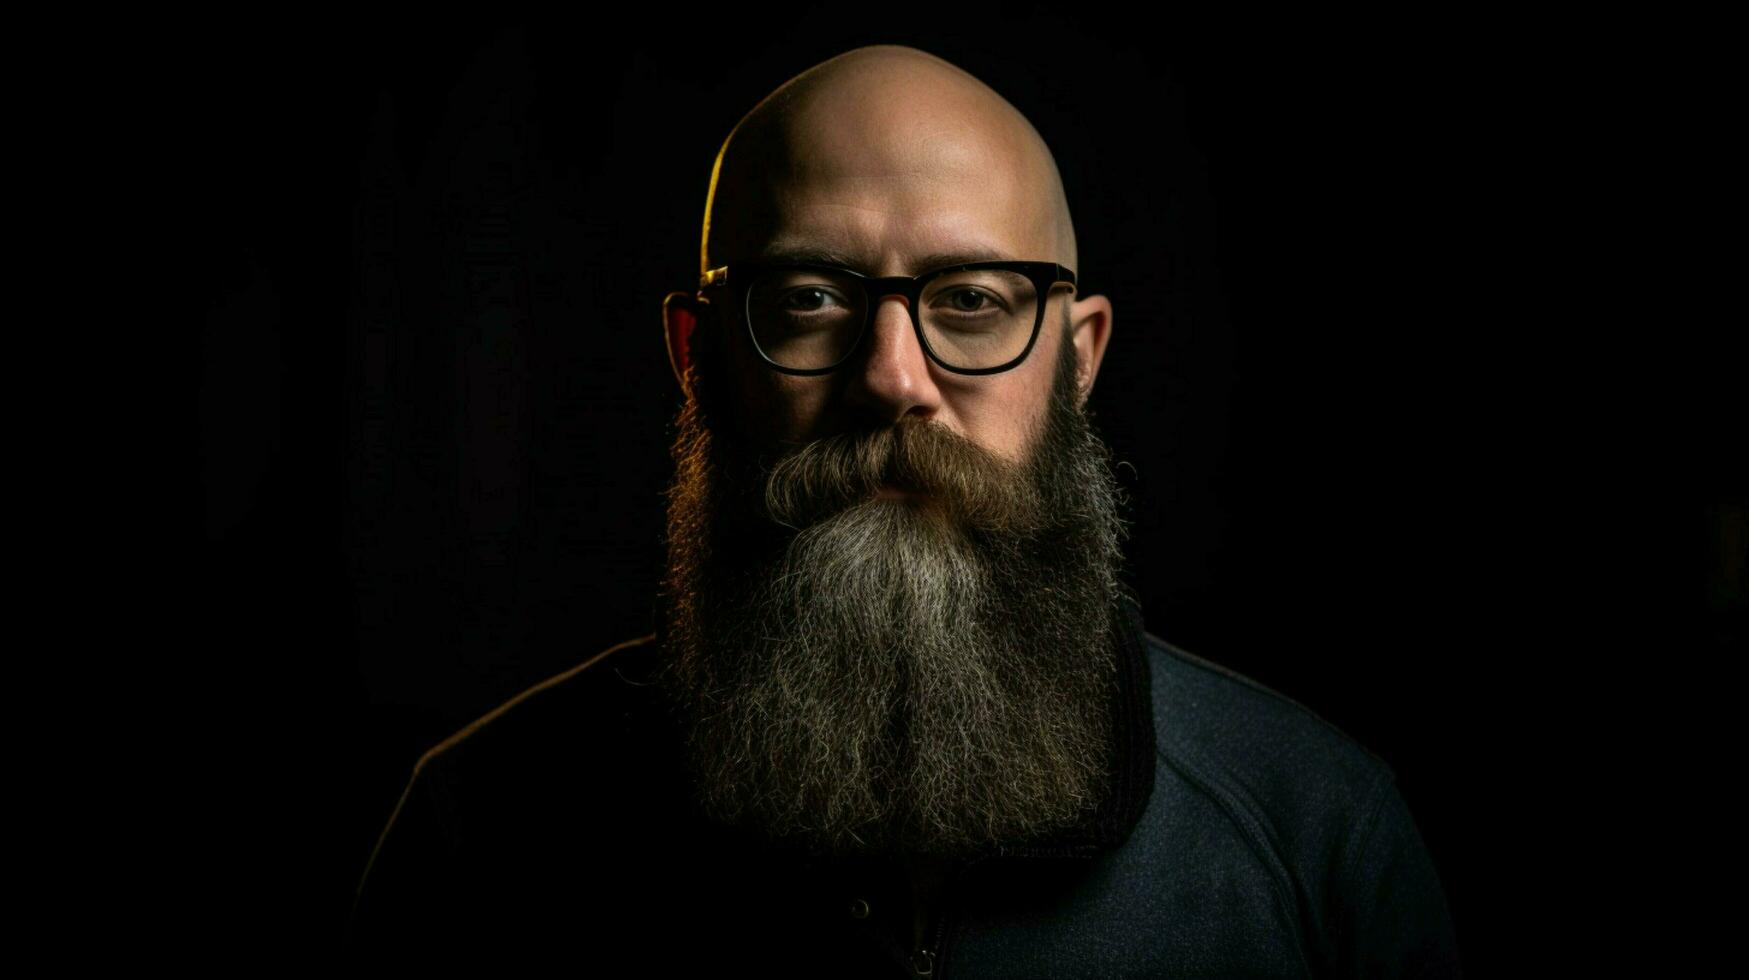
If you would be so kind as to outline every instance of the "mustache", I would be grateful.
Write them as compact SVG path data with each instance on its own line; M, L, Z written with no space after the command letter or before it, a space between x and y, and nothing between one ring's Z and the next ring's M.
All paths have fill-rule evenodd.
M922 506L938 509L968 529L1000 533L1025 533L1043 526L1046 508L1033 482L1030 465L1012 463L934 420L916 420L865 430L835 434L802 444L765 469L755 487L762 491L765 514L776 523L800 530L854 507L871 505L884 484L891 484L916 495Z

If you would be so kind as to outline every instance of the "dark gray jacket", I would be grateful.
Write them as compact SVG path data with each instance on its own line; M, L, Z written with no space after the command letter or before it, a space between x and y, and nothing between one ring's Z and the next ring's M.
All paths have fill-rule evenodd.
M949 879L937 921L917 943L907 877L877 862L819 862L761 846L694 816L683 783L675 730L646 679L661 649L659 636L631 640L525 692L433 749L420 761L363 880L351 938L359 957L397 964L500 968L518 961L602 975L651 970L778 975L904 977L925 969L950 980L989 976L1455 976L1457 961L1449 914L1435 870L1387 765L1302 706L1145 633L1139 610L1126 601L1116 629L1125 667L1115 792L1097 818L1070 835L977 860Z

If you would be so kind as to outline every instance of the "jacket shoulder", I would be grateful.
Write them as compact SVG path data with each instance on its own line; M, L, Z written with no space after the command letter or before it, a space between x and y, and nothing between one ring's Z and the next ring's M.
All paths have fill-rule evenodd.
M1378 756L1303 705L1238 672L1196 656L1149 633L1146 637L1152 680L1156 725L1162 752L1200 759L1250 783L1258 779L1294 779L1301 774L1352 786L1355 780L1367 785L1392 776L1389 766Z
M423 823L450 848L490 840L512 822L529 813L549 814L555 820L599 808L593 798L598 786L650 779L646 755L656 750L648 736L656 697L648 676L656 658L654 636L647 635L620 643L530 687L470 722L425 752L416 762L402 796L379 839L377 851L411 824Z
M457 766L484 755L500 755L516 743L539 744L553 749L577 745L578 738L628 712L634 701L646 700L656 653L656 636L651 634L625 640L527 688L472 721L426 752L415 768L415 772L432 765Z
M1378 814L1398 797L1393 772L1382 759L1306 707L1241 674L1201 658L1149 634L1146 638L1151 677L1157 744L1162 766L1191 790L1209 798L1240 828L1285 882L1303 892L1322 890L1307 878L1333 874Z
M496 929L538 930L550 925L536 899L563 878L606 873L603 855L644 812L626 801L660 807L664 766L652 764L655 690L648 677L656 659L652 635L622 642L526 689L432 747L417 763L367 862L354 899L350 940L359 950L404 951L440 935L462 945L492 941Z
M1193 808L1229 825L1273 878L1287 907L1293 909L1308 957L1338 975L1457 976L1458 970L1450 917L1439 879L1389 766L1375 754L1307 708L1241 674L1197 657L1148 633L1146 643L1151 674L1158 753L1157 780L1204 802Z
M655 655L653 634L621 642L562 672L533 685L470 722L425 752L416 763L367 865L367 879L389 841L417 830L433 846L457 847L466 824L504 803L506 790L524 796L531 792L559 793L577 784L577 780L556 778L594 760L612 760L619 756L599 751L616 730L628 729L640 703L647 703L650 686L646 679Z

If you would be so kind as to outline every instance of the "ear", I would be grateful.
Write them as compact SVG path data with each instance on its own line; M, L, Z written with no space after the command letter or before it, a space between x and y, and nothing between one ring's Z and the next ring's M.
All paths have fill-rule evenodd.
M1100 294L1079 299L1070 305L1071 337L1077 351L1077 384L1080 404L1085 405L1099 371L1109 341L1113 318L1112 303Z
M662 310L667 348L671 365L677 380L688 396L692 394L686 383L686 370L692 362L693 342L696 329L708 313L708 301L686 292L671 292L664 298Z

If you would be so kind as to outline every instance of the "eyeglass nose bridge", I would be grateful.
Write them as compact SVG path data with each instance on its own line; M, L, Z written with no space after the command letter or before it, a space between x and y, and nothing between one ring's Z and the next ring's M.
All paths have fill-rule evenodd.
M866 310L860 331L839 363L844 365L857 357L870 334L881 307L887 299L896 296L904 300L908 317L920 351L928 361L933 358L922 332L918 307L925 281L933 276L916 277L863 277L862 282Z
M935 277L931 275L920 277L901 277L867 278L863 280L864 295L869 305L871 313L887 298L896 295L905 299L907 308L914 315L924 284L924 280Z

